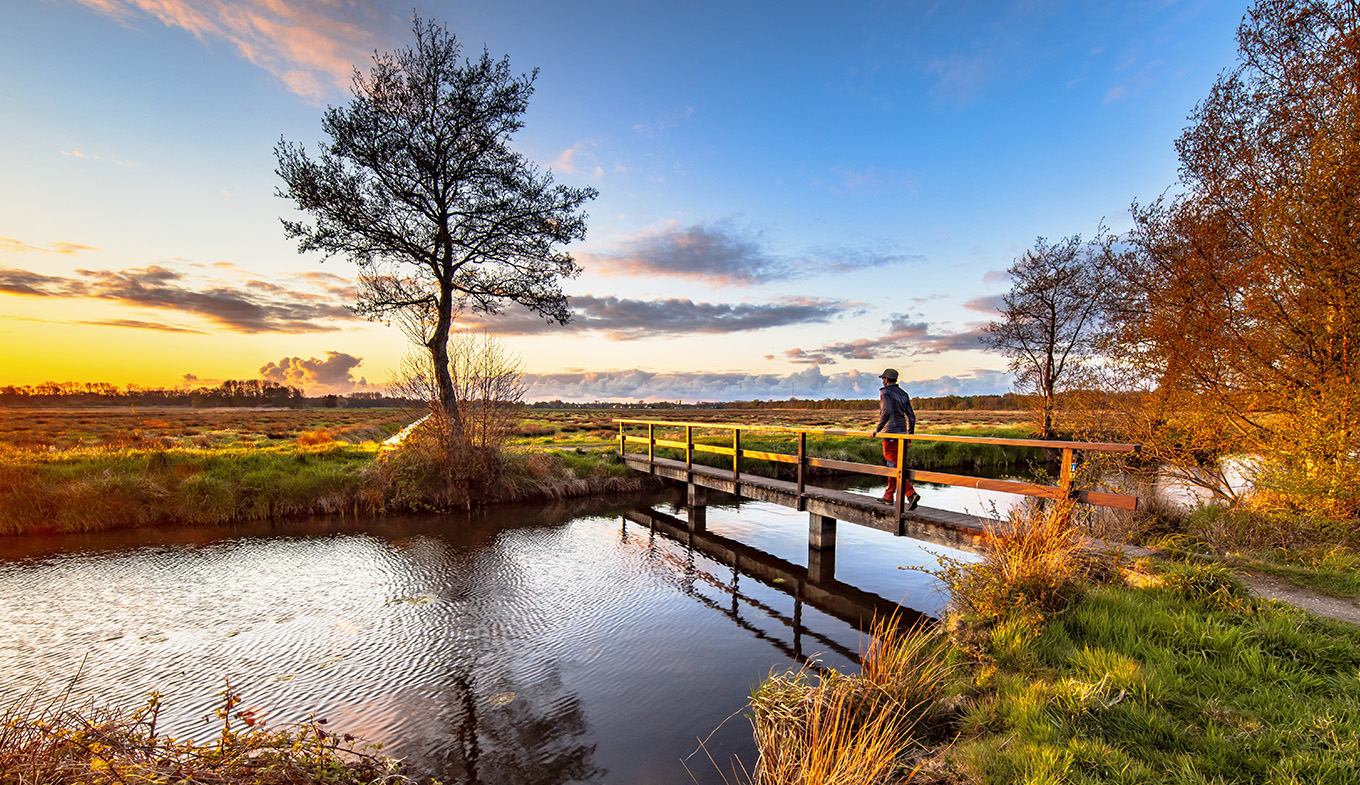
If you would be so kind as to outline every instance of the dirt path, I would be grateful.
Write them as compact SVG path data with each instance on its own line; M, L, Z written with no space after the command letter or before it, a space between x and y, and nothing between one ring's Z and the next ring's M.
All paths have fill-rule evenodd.
M1258 573L1244 572L1239 574L1243 581L1258 596L1287 603L1324 617L1360 625L1360 600L1352 599L1342 599L1318 594L1293 586L1287 581L1276 577Z

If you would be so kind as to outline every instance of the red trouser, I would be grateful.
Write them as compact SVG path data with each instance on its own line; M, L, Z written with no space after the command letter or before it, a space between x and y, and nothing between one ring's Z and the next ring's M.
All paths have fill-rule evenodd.
M895 468L899 441L895 439L883 439L883 455L887 466ZM903 476L903 493L907 498L916 492L908 474ZM888 477L888 489L885 491L884 498L892 497L896 489L896 477ZM905 447L909 445L909 442L903 442L905 455Z

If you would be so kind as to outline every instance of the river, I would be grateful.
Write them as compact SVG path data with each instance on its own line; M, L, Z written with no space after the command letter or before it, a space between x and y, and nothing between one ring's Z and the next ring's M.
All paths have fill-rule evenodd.
M368 519L318 518L230 528L117 531L95 535L0 539L0 707L33 690L45 697L70 688L72 701L137 707L153 689L165 696L161 728L175 735L209 741L218 729L207 721L226 678L272 725L324 716L330 728L381 743L418 773L452 783L703 783L733 781L732 766L753 764L754 746L743 706L753 687L771 671L797 667L807 661L850 671L866 642L855 624L795 599L776 569L807 564L807 514L757 502L710 503L708 532L763 552L771 567L744 571L626 517L636 500ZM845 523L837 531L837 581L926 614L938 614L945 600L932 576L899 566L932 566L943 549ZM925 486L937 505L978 512L991 506L978 492ZM676 513L669 496L648 503L653 511Z

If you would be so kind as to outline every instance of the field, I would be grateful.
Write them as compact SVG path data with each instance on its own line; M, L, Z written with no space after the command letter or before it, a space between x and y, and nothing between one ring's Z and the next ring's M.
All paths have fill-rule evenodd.
M186 448L204 450L319 444L335 440L353 443L386 439L417 416L402 409L196 409L167 407L152 409L0 409L0 447L26 451L62 451L85 448L138 449Z
M333 440L353 443L385 439L421 414L400 409L255 409L233 408L201 409L162 407L147 409L0 409L0 449L59 451L85 448L140 449L227 449L311 445ZM555 410L526 409L511 433L512 446L576 446L617 444L617 418L792 426L837 429L872 429L876 415L874 411L762 410L740 409L601 409ZM1010 411L919 411L918 432L961 433L985 429L989 435L1025 436L1026 413Z

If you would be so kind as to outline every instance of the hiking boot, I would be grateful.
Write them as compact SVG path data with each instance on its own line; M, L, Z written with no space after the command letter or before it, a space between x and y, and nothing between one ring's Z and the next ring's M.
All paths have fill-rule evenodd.
M921 497L919 493L912 493L908 498L908 503L907 510L916 510Z

